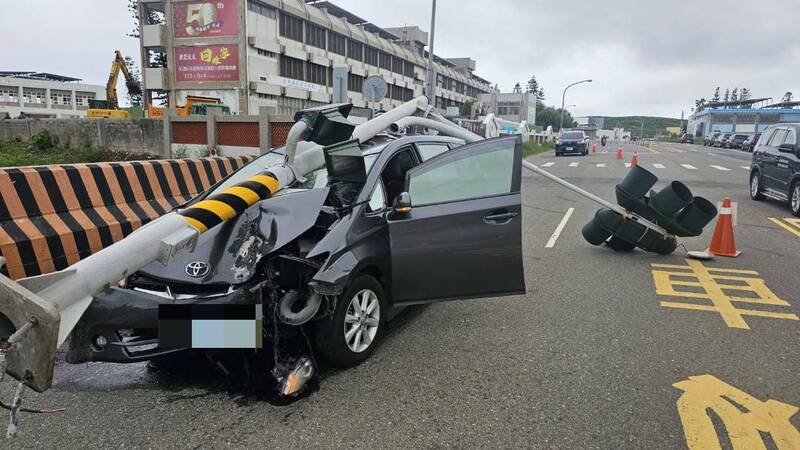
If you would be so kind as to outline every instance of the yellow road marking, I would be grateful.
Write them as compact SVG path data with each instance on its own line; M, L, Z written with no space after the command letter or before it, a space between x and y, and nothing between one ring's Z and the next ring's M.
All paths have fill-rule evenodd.
M726 383L711 375L701 375L673 384L674 387L683 391L676 404L683 428L687 445L690 450L721 449L721 441L708 410L712 410L722 422L729 441L734 450L747 449L767 449L760 433L768 433L778 449L800 449L800 431L791 424L791 417L800 410L792 405L773 400L762 401Z
M769 220L791 233L800 238L800 219L784 218L782 222L782 220L770 217Z
M791 320L800 320L796 314L737 308L732 302L776 306L791 306L788 302L777 297L766 285L763 279L757 278L758 272L744 270L707 268L701 262L686 259L688 265L652 264L652 273L657 295L708 300L711 304L701 304L660 301L662 307L715 312L719 313L729 328L750 329L742 316L752 316ZM753 295L745 297L729 295L725 291L747 292ZM675 290L679 287L690 287L701 288L703 292L683 291ZM734 273L748 276L719 275L718 273ZM675 277L692 278L697 281L674 279ZM737 284L718 282L723 281L735 281Z

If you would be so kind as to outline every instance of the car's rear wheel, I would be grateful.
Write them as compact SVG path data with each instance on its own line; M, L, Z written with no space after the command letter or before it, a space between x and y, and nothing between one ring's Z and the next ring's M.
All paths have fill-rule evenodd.
M759 172L755 172L751 175L750 182L750 193L751 199L758 201L764 200L764 196L761 189L760 176Z
M791 189L790 200L790 207L792 212L795 217L800 217L800 181L795 182Z
M383 289L381 285L373 276L361 275L349 286L338 300L333 316L317 322L314 333L315 345L319 355L328 362L337 366L354 366L366 360L374 350L384 331L387 308Z

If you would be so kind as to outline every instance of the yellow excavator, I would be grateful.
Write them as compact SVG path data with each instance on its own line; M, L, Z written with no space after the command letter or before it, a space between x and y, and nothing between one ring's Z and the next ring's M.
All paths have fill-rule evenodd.
M142 89L140 83L132 77L125 63L125 60L120 51L117 49L111 68L109 79L106 86L106 100L89 100L89 108L87 111L87 118L102 118L125 119L130 118L130 112L119 108L116 86L121 71L126 81L126 86L127 90L130 95L142 95Z

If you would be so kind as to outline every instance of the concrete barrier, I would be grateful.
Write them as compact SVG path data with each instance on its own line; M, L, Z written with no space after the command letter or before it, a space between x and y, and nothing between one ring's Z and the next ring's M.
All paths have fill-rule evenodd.
M7 260L2 272L14 279L43 274L63 269L85 257L120 240L141 226L184 203L252 160L250 156L163 160L11 168L0 169L0 254Z

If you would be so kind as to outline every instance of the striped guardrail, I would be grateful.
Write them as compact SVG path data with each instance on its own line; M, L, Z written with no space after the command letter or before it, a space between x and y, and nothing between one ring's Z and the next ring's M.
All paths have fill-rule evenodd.
M0 253L7 261L2 271L11 278L15 279L53 272L64 268L120 240L141 226L181 205L250 161L252 156L65 165L0 169Z

